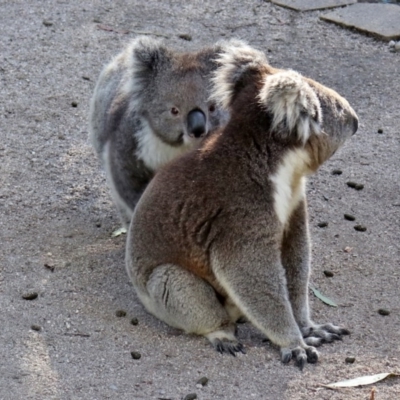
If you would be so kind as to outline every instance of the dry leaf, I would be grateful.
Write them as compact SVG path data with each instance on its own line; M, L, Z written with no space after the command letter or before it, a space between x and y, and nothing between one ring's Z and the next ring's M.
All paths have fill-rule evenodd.
M338 382L325 385L321 385L328 388L335 389L347 387L354 387L367 385L372 384L385 379L388 377L399 377L400 374L394 373L383 373L379 374L367 376L364 376L353 379Z
M123 227L120 228L112 232L111 237L117 237L123 234L126 234L127 233L127 229Z

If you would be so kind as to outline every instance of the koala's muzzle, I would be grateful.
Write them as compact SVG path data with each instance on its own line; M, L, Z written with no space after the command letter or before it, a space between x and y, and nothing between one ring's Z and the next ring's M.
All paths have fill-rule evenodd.
M190 111L187 117L187 123L189 135L198 138L202 136L202 135L206 133L206 118L205 114L201 111L197 109Z

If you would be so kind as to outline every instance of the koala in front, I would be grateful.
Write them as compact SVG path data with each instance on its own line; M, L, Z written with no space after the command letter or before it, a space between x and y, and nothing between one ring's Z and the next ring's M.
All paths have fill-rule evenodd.
M242 315L280 348L282 362L287 363L293 358L301 370L306 362L315 363L319 359L315 346L341 338L349 330L332 324L317 324L311 321L308 298L308 286L310 271L310 244L305 187L307 176L315 172L358 128L358 118L346 100L334 91L291 70L281 70L270 67L263 53L239 41L230 41L217 60L220 65L214 76L213 99L223 107L229 109L231 117L224 129L206 139L198 149L183 156L160 170L145 191L135 210L127 237L126 266L138 296L148 311L171 326L207 337L218 351L230 353L245 352L235 335L235 323Z
M108 184L124 225L128 227L135 206L147 184L159 168L181 154L197 147L203 138L227 122L229 114L208 99L210 94L210 77L216 66L215 59L221 49L217 46L205 48L197 52L189 53L178 53L168 48L159 41L145 37L139 37L131 42L124 51L115 57L102 71L95 88L91 103L90 116L90 139L105 168Z

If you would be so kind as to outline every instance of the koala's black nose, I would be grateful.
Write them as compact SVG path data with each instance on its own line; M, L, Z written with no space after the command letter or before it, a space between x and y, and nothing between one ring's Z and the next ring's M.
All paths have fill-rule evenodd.
M206 118L205 114L201 111L197 109L193 109L195 110L190 111L187 118L188 129L189 135L191 135L197 138L201 137L206 131Z

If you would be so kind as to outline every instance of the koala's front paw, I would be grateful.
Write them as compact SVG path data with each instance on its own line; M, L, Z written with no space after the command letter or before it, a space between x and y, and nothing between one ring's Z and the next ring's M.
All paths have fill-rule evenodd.
M281 359L284 364L289 363L291 359L294 359L296 366L298 366L300 370L303 370L304 366L306 362L313 363L317 363L319 355L317 350L311 346L298 346L294 348L281 348Z
M304 340L308 345L315 346L319 346L323 343L329 343L335 340L342 340L342 336L350 334L349 330L345 328L340 326L336 326L330 323L325 324L320 324L322 325L312 324L301 329L303 336Z

